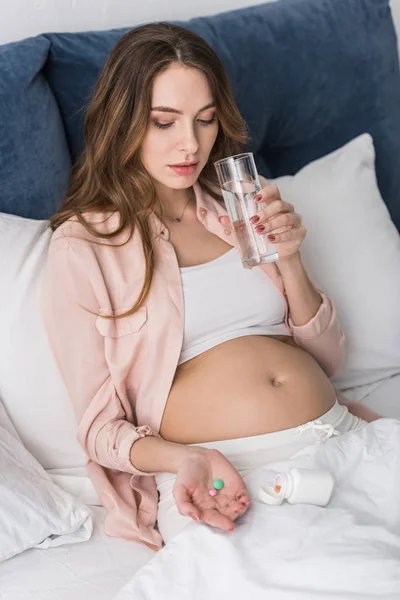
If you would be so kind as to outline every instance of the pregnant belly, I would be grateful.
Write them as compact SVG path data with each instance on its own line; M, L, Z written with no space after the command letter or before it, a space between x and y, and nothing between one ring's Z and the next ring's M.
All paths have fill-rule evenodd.
M297 347L290 336L248 336L227 341L180 365L177 369L162 419L160 434L166 440L187 444L245 437L278 431L297 426L319 417L330 409L335 403L335 391L329 379L314 358L304 350Z

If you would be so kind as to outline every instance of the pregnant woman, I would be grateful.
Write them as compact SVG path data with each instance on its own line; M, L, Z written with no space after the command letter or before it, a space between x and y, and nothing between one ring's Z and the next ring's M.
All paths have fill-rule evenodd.
M235 519L245 513L251 501L242 477L244 472L271 460L288 457L305 446L359 427L376 416L355 404L348 410L328 379L341 368L344 357L344 338L332 301L308 279L299 249L306 233L296 209L281 198L278 189L263 179L259 200L267 204L254 224L256 235L272 236L280 260L248 271L243 268L216 177L214 161L240 152L248 136L221 61L202 38L178 26L162 23L143 26L127 33L113 49L100 76L86 114L84 150L74 168L69 188L60 211L51 220L53 232L42 289L43 313L48 336L75 411L78 424L78 438L88 456L88 471L103 505L107 508L106 532L110 535L141 541L156 550L193 519L224 530L233 530ZM220 480L220 491L213 491L215 480Z

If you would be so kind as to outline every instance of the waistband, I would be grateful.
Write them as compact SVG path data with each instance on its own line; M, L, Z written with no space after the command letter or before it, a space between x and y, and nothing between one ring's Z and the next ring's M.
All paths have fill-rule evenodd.
M330 425L334 428L345 418L348 413L347 407L339 404L337 399L332 408L317 419L308 422L302 425L287 429L274 432L247 437L193 444L188 444L191 446L200 446L209 449L216 449L226 455L231 456L244 451L249 452L261 450L271 447L280 446L294 441L302 431L305 431L314 424Z

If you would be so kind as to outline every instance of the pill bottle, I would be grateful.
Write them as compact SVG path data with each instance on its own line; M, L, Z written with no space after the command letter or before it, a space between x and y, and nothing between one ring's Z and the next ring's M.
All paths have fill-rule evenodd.
M289 472L276 474L273 485L267 485L261 486L259 497L264 502L271 505L279 505L285 500L291 504L310 504L320 506L326 506L330 500L334 486L334 479L331 473L325 470L307 469L293 468Z

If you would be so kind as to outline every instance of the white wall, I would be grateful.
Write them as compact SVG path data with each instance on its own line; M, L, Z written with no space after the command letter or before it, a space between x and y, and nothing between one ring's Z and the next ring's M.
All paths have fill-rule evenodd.
M157 20L187 19L196 16L210 15L249 5L263 4L267 0L136 0L0 0L0 43L17 40L43 32L99 30L117 27L126 27Z
M44 32L98 30L119 27L127 27L156 20L187 19L194 16L210 15L249 5L254 5L275 0L0 0L0 44L18 40ZM400 0L391 0L393 13L400 33Z

